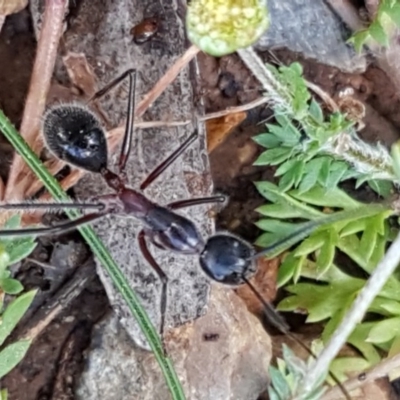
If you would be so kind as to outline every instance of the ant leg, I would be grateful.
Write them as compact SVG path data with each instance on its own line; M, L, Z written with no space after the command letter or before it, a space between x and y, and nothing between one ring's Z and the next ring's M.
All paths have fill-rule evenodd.
M135 108L136 77L136 70L131 70L129 77L129 93L127 113L127 118L124 137L119 160L118 166L120 175L125 175L125 170L126 164L130 153L132 142L134 128Z
M27 203L8 203L0 204L0 210L12 210L22 212L26 211L30 211L43 210L47 212L55 212L62 211L66 209L78 209L82 210L87 209L94 209L97 211L101 211L105 209L105 205L100 203L84 203L62 202L57 202L47 203L48 202L39 203L33 202Z
M226 200L225 196L219 195L215 195L215 196L196 198L192 199L182 200L171 203L167 205L171 210L178 209L193 206L211 203L218 202L218 203L222 203Z
M96 100L100 98L106 94L114 87L124 80L128 75L132 75L136 73L136 69L129 69L123 73L100 90L95 93L87 102L88 103Z
M10 237L37 236L41 236L51 234L58 234L65 233L69 231L73 230L80 226L94 221L108 214L110 212L100 212L98 213L93 213L85 215L74 220L65 222L55 226L45 227L29 228L2 230L0 230L0 237Z
M120 174L123 175L128 157L130 152L134 127L135 102L136 82L137 80L136 69L129 69L108 84L102 89L93 95L88 102L96 100L103 96L122 81L129 75L129 92L127 110L127 118L123 142L122 146L118 165Z
M154 180L174 162L193 142L197 139L198 135L197 131L196 131L191 135L166 159L154 169L140 185L140 189L143 190L147 188Z
M160 311L161 315L160 330L160 335L162 339L163 348L165 353L164 339L165 317L167 305L167 288L168 278L156 261L150 252L147 245L145 237L147 233L143 230L141 230L138 235L139 247L144 256L146 260L151 266L154 270L160 279L162 285L161 290Z

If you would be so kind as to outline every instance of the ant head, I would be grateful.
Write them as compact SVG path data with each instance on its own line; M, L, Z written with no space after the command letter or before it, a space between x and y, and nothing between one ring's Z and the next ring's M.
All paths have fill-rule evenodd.
M245 283L245 279L250 278L256 271L256 263L251 258L256 252L249 243L229 233L220 233L210 237L207 242L200 256L200 264L205 273L214 280L229 285L239 285Z
M56 157L73 165L91 172L98 172L107 167L107 143L104 130L99 120L96 115L84 106L77 104L67 104L53 107L48 110L44 116L42 127L42 131L48 148Z

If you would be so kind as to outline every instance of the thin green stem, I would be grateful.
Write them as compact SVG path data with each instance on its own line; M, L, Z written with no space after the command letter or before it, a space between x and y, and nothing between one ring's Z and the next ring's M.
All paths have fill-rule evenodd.
M160 366L172 396L173 400L184 400L185 398L182 387L179 381L171 361L169 357L164 357L162 344L158 335L154 327L136 295L129 285L125 277L118 266L112 258L108 251L90 226L84 226L78 229L91 248L94 254L100 261L110 276L114 284L123 297L145 336ZM31 169L42 182L51 195L57 200L66 202L69 198L60 186L58 182L47 170L36 155L30 148L0 109L0 129ZM66 210L67 217L74 219L81 215L75 210Z

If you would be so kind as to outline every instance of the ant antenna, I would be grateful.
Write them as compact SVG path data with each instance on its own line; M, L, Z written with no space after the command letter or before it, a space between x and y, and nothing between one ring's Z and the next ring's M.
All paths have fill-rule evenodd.
M1 210L26 211L33 210L31 211L43 210L46 212L60 212L66 209L77 209L86 210L91 209L99 211L103 211L105 208L105 204L101 203L84 203L62 202L47 202L41 203L34 201L28 203L0 203Z
M242 275L243 282L250 288L253 293L261 303L263 307L264 312L269 321L282 333L287 336L294 341L309 354L316 359L317 355L313 351L313 350L302 341L292 334L288 325L286 322L271 304L265 300L250 281L245 277L247 276ZM349 394L337 377L330 371L328 371L329 376L330 376L342 391L347 400L352 400Z

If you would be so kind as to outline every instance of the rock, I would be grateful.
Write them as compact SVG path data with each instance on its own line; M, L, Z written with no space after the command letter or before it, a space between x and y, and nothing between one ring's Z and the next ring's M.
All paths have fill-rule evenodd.
M138 70L137 101L152 87L187 47L184 35L184 26L180 11L172 4L164 6L160 35L139 46L132 41L130 30L145 16L160 13L158 1L129 0L114 2L106 2L99 0L81 0L77 9L71 9L67 30L63 37L63 52L84 53L98 80L99 89L128 69L133 67ZM136 130L127 168L128 181L131 186L138 188L142 180L186 138L197 127L199 132L199 139L147 189L145 194L152 200L163 205L180 199L210 195L212 187L205 141L204 123L198 126L188 125L178 128L164 128ZM141 228L137 220L112 216L97 223L94 228L140 298L154 325L159 327L160 315L160 281L140 252L136 237ZM197 257L176 255L150 246L150 250L169 278L167 326L174 326L196 318L204 312L209 290L209 282L200 270ZM150 121L179 121L192 120L195 109L192 89L196 76L186 68L144 115L143 119ZM109 298L122 323L136 343L145 348L147 344L129 310L100 263L98 263L98 273L106 289ZM100 104L113 128L123 122L126 116L128 83L124 82L101 99ZM101 177L94 174L87 174L75 188L78 198L83 199L111 192ZM194 221L204 236L211 233L213 222L207 215L208 207L201 206L182 209L182 213ZM55 73L59 82L69 81L60 57ZM118 152L109 158L110 169L116 170Z
M271 344L270 339L257 319L248 312L244 304L231 290L216 285L212 290L207 313L195 321L174 329L166 337L167 349L173 361L187 398L193 400L221 399L226 400L255 400L266 389L268 382L268 367L271 356ZM143 400L168 400L170 396L155 360L151 354L135 346L119 324L115 316L109 315L107 319L103 320L95 330L85 369L82 375L80 383L76 390L76 399L89 400L103 398L110 400L137 398Z
M347 72L363 72L366 68L366 60L364 56L356 54L352 46L345 43L351 34L329 6L323 1L297 0L267 0L270 15L271 25L255 46L259 50L272 50L276 48L286 48L292 51L302 53L304 56L335 67Z

